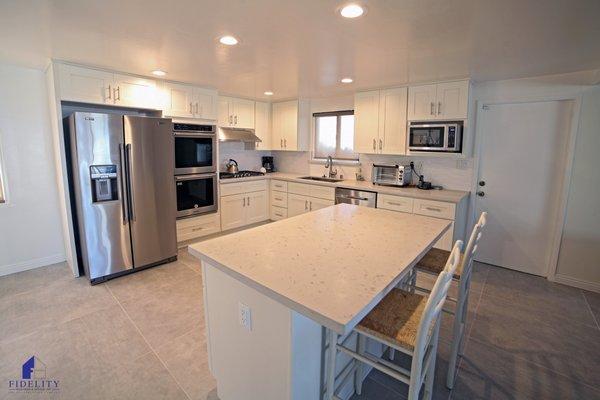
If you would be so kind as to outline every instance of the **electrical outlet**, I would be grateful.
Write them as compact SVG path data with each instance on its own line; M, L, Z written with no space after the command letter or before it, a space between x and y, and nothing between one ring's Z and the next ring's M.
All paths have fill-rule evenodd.
M249 332L252 330L251 311L250 307L240 302L239 304L238 302L239 308L239 322L241 326L242 326Z

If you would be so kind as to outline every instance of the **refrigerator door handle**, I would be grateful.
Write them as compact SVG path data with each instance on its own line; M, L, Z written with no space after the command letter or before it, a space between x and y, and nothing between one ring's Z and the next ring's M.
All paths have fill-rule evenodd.
M125 162L124 147L122 143L119 143L119 150L120 172L121 197L122 209L122 213L123 225L126 225L128 221L128 210L126 198L126 192L124 176L125 176Z
M131 144L126 144L125 148L126 150L126 166L127 172L126 176L129 201L129 221L135 221L136 217L134 203L134 197L132 181L131 166Z

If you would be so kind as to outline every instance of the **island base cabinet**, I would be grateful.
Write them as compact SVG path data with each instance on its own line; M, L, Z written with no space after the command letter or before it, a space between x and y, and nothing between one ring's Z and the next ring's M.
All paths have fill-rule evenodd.
M320 400L322 339L324 328L313 320L290 309L231 276L209 262L202 261L205 315L209 364L210 369L217 382L217 391L221 400ZM248 328L241 324L240 307L247 307L250 311L250 323ZM341 352L336 361L338 375L351 359ZM340 391L341 398L349 398L354 384L352 377ZM384 349L378 344L368 340L367 347L369 352L380 355ZM371 368L364 368L364 378ZM349 346L357 338L350 337Z

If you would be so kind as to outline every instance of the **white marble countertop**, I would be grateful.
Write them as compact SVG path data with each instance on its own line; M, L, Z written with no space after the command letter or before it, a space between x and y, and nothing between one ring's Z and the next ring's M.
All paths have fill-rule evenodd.
M378 193L402 196L421 199L458 203L463 199L469 196L469 192L465 191L451 190L441 189L443 190L420 190L413 186L409 187L398 187L374 185L373 183L366 181L358 181L349 179L334 183L300 179L300 177L308 175L275 172L261 176L230 179L224 179L219 182L223 184L256 180L275 179L317 185L333 187L341 187L362 190L373 191Z
M319 210L202 242L189 246L189 252L265 295L341 334L348 332L382 299L450 227L450 221L410 214L343 204Z

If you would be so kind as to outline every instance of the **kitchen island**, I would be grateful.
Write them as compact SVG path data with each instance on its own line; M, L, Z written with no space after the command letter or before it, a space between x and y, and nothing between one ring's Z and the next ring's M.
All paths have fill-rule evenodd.
M284 400L289 399L316 400L321 398L323 387L324 339L330 331L344 336L400 281L452 224L448 221L429 217L342 204L192 245L188 251L202 261L205 314L210 369L217 381L218 393L221 400L262 399ZM343 360L335 365L344 368Z

